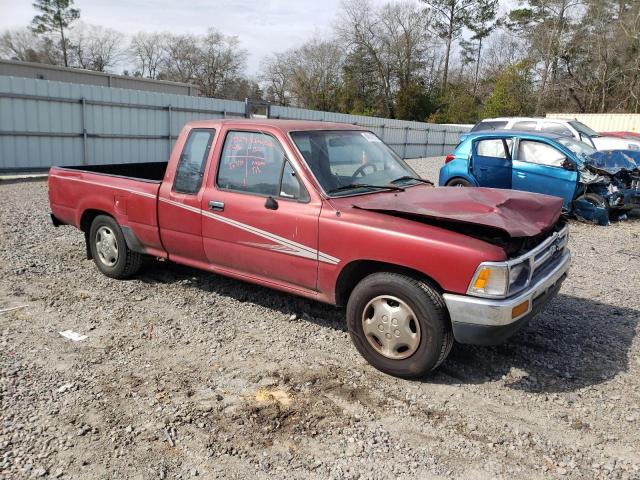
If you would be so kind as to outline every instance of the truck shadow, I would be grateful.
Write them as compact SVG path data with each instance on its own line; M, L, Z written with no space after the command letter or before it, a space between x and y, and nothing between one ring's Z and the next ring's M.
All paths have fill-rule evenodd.
M522 331L501 345L480 347L455 344L449 357L435 373L421 380L426 383L453 384L480 384L504 380L506 387L531 392L567 392L607 381L629 368L628 353L640 322L640 311L561 294ZM288 318L295 313L301 329L304 322L313 322L321 326L346 331L343 309L327 305L255 285L170 263L158 264L154 262L137 279L150 283L181 283L186 287L197 288L209 293L231 297L238 301L253 303L279 312Z
M629 353L640 318L640 312L583 298L560 294L545 310L532 320L528 328L517 334L502 345L485 347L456 344L447 360L428 382L476 384L489 382L502 381L510 388L531 392L549 393L573 391L607 381L629 368Z

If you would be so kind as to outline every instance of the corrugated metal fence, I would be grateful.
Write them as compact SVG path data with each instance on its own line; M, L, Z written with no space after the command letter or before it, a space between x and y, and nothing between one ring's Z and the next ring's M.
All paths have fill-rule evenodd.
M41 169L56 165L69 165L150 162L166 158L182 126L188 121L215 118L236 118L246 116L247 106L244 102L150 92L22 78L0 76L0 172ZM333 121L368 126L405 158L441 155L450 152L458 142L460 133L469 130L464 127L438 125L271 106L270 117Z

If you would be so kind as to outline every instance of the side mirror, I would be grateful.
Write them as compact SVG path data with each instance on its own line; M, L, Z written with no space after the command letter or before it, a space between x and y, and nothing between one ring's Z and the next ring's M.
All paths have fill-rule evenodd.
M265 208L268 209L273 210L277 210L279 205L278 206L278 202L272 197L270 196L266 199L265 204Z

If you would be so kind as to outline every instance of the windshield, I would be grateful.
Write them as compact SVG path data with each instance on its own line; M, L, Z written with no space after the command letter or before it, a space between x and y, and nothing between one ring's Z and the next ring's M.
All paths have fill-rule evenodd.
M574 128L581 134L583 134L591 138L600 136L597 132L582 123L578 121L570 121L569 124Z
M417 174L374 134L366 131L355 131L337 130L333 131L317 130L292 132L291 137L311 170L325 192L333 196L338 196L379 191L382 187L397 188L419 183Z
M580 157L587 157L596 152L596 149L585 143L581 141L574 140L573 138L566 137L562 137L557 139L558 143L559 143L566 147L575 154Z

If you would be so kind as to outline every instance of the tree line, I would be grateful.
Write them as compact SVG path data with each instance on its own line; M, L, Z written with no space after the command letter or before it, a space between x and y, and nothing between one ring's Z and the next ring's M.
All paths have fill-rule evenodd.
M298 46L264 58L256 75L247 76L247 54L237 37L226 35L211 27L204 35L142 32L128 38L113 29L83 24L72 0L37 0L34 6L36 13L29 28L4 31L0 36L0 55L6 58L114 72L143 77L197 84L203 96L232 99L256 98L281 105L356 114L445 123L472 123L485 117L540 114L552 111L589 112L640 112L640 2L636 0L520 0L518 5L491 0L401 0L379 5L369 0L345 0L341 3L330 35L316 36Z

